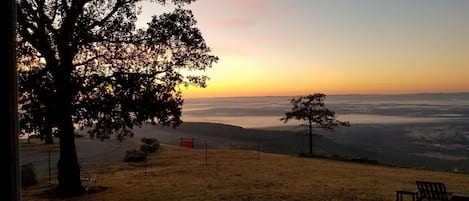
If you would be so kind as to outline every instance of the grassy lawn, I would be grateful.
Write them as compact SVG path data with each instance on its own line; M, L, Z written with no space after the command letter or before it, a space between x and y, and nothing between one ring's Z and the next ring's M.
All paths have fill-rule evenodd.
M65 200L101 200L105 201L124 200L133 200L137 201L148 200L211 200L215 201L226 200L320 200L395 200L395 189L415 189L415 180L439 181L446 183L448 191L469 194L469 175L453 173L379 166L312 158L303 158L281 155L261 153L259 161L257 151L235 150L208 150L208 164L205 163L205 150L198 150L162 145L157 153L152 153L149 157L146 168L143 163L126 163L119 161L107 164L101 164L86 168L91 172L97 175L96 185L92 185L90 192L81 197L69 198ZM45 193L47 181L23 190L23 200L61 200L49 196Z
M56 141L52 144L46 144L43 142L37 139L34 139L29 142L26 140L21 140L20 139L19 146L21 150L25 150L46 151L57 151L60 149L59 146L59 142Z

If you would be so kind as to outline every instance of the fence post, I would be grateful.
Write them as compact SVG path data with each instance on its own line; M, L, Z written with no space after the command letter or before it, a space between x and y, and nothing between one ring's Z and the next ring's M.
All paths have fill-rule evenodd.
M144 152L145 154L144 169L144 175L147 175L147 159L148 155L147 157L147 152Z
M48 185L50 188L52 184L51 183L51 151L48 151Z
M258 160L260 160L260 140L258 140Z
M207 151L208 147L207 144L207 140L205 140L205 165L208 165L208 155Z

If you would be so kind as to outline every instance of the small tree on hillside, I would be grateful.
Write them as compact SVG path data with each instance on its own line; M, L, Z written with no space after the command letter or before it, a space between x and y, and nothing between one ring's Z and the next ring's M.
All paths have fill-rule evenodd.
M316 93L291 99L292 111L286 112L284 117L281 118L281 121L287 122L291 119L295 119L306 122L305 126L307 126L309 130L309 154L312 155L313 153L312 148L312 144L313 128L319 128L327 130L333 130L340 126L350 126L349 122L344 122L337 120L335 116L335 112L328 109L325 106L324 100L326 95L321 93Z

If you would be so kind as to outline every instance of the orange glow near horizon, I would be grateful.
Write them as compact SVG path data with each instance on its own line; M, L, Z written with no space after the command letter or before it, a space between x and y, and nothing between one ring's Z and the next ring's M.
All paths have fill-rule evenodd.
M187 8L192 10L207 44L221 60L205 73L211 78L208 82L208 87L203 89L192 87L183 90L183 98L210 97L258 96L293 96L319 92L327 94L395 94L449 92L469 92L469 22L469 1L367 1L359 4L354 1L324 0L310 1L251 0L247 1L231 0L197 0ZM144 16L152 13L151 6L144 6Z
M362 72L355 72L354 68L346 69L342 71L334 70L326 68L312 68L302 67L299 63L296 71L289 71L289 68L271 68L276 64L268 65L260 63L249 64L242 61L244 60L233 60L227 59L215 65L214 68L219 70L215 73L210 70L207 73L211 78L208 82L207 88L200 88L192 87L183 90L183 96L187 98L212 97L257 96L292 96L303 95L318 92L329 94L401 94L418 93L451 92L469 92L469 70L462 68L454 68L450 71L440 70L431 70L431 65L426 65L429 71L421 71L420 68L401 67L397 69L393 69L389 63L386 68L380 69L372 69ZM272 69L264 68L267 66Z

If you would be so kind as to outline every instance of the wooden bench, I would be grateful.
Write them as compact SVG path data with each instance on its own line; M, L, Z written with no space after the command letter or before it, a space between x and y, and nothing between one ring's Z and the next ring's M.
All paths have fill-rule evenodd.
M445 184L440 182L417 181L416 181L417 188L418 192L417 197L417 201L429 200L447 201L451 200L452 196L452 193L447 192L446 189Z
M400 189L402 190L397 190L396 193L396 201L404 201L404 195L409 196L411 196L412 200L412 201L416 201L418 191L414 190L408 190Z

